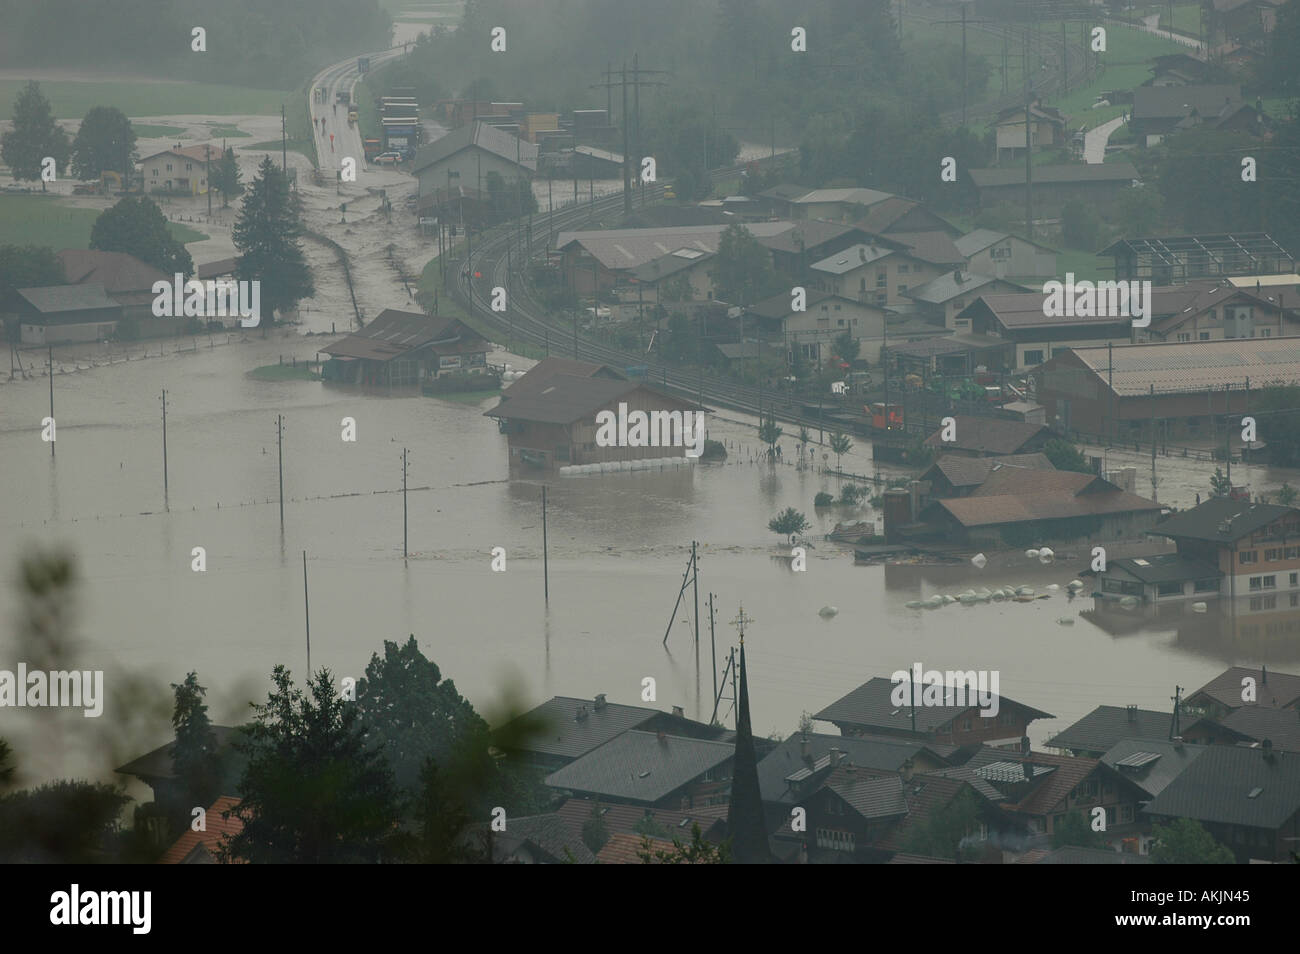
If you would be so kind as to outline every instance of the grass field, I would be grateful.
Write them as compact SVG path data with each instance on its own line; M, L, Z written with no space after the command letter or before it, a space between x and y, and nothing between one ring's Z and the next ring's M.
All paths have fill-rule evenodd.
M277 364L259 367L247 372L247 376L256 380L269 381L300 380L319 380L319 374L305 365L294 366Z
M251 135L243 131L237 127L228 125L214 124L209 127L209 135L211 139L232 138L247 138Z
M26 195L1 195L0 200L0 244L26 244L47 245L57 250L67 248L88 249L91 230L99 213L95 210L71 207L60 199L52 196ZM207 235L177 223L168 222L172 234L184 243L206 239Z
M181 127L168 125L132 123L132 128L138 138L169 138L181 135L183 131Z
M129 116L152 116L194 114L230 115L235 114L265 115L278 113L282 103L290 103L297 94L291 91L263 90L229 85L182 82L114 81L110 79L99 82L46 81L40 83L41 92L50 100L55 117L61 119L81 119L94 106L114 106ZM7 104L4 113L26 85L26 80L1 80L0 85L0 104Z

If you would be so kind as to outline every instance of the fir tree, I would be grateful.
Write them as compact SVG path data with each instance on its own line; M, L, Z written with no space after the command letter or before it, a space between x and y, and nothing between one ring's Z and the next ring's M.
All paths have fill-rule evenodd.
M48 99L40 92L38 83L31 80L15 101L12 128L0 138L0 157L9 168L16 180L35 180L41 178L41 163L45 157L53 157L57 171L67 166L70 150L67 134L55 121ZM45 182L42 178L42 191L45 191Z
M283 312L315 293L314 281L298 240L303 233L301 200L290 188L287 178L267 156L263 161L245 197L233 231L234 244L239 251L236 273L238 280L260 281L263 313Z

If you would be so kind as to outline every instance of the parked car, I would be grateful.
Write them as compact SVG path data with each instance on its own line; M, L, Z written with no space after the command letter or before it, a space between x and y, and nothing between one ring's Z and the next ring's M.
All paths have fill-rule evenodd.
M401 154L396 152L387 152L379 155L374 158L373 163L379 165L395 165L401 162L403 158Z

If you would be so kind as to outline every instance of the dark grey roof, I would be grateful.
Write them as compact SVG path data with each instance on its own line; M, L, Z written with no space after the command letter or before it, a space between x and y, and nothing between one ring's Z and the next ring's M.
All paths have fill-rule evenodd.
M543 390L518 396L504 395L500 404L486 412L484 416L545 423L567 424L592 416L599 410L632 391L639 390L654 394L663 401L663 410L698 409L698 405L654 388L643 381L633 380L612 380L607 378L558 374L551 377Z
M1221 578L1224 574L1218 568L1206 562L1192 559L1173 553L1130 558L1121 558L1110 561L1109 566L1113 568L1120 568L1142 582L1154 584L1199 579Z
M1047 741L1046 745L1052 748L1092 752L1106 752L1122 740L1128 738L1168 738L1173 714L1136 708L1131 715L1125 707L1102 705L1097 708Z
M866 819L888 818L907 814L908 809L904 796L902 777L898 775L872 776L862 774L851 768L841 768L833 774L825 786L834 792L861 816Z
M1004 800L1005 796L987 779L986 775L977 771L978 766L962 765L931 771L919 776L924 778L939 777L967 782L982 796L993 803Z
M1152 535L1186 538L1226 543L1232 543L1264 527L1286 514L1299 513L1296 508L1270 504L1262 504L1222 497L1211 497L1200 505L1174 514L1157 524L1148 531Z
M87 310L110 309L120 309L119 303L107 295L104 284L87 282L82 284L64 285L18 289L17 293L43 315Z
M530 173L536 169L538 146L481 121L477 121L462 126L417 151L412 167L413 171L418 172L472 146L476 146L494 154L504 160L517 164Z
M983 484L990 473L1003 467L1014 467L1039 470L1056 470L1050 461L1042 452L998 457L966 457L958 455L944 455L920 476L922 480L933 479L932 472L938 471L955 487L974 487Z
M714 257L714 253L687 247L644 263L630 270L630 277L638 282L653 283L710 260Z
M970 294L984 286L1002 280L994 276L975 274L963 269L957 269L947 272L924 284L910 289L905 293L907 297L933 304L943 304L958 296Z
M1100 761L1153 797L1159 794L1204 752L1208 746L1188 743L1175 743L1162 736L1158 738L1126 738L1118 742L1100 757Z
M176 778L172 762L172 754L175 744L174 740L141 756L114 770L117 773L135 776L145 781L171 779ZM219 750L234 742L239 728L213 724L211 728Z
M1120 864L1139 865L1152 863L1149 856L1126 852L1118 852L1110 849L1088 848L1071 846L1055 849L1036 861L1035 864Z
M896 706L891 700L896 685L888 677L874 677L816 714L813 718L841 725L875 727L907 732L911 732L911 706ZM916 731L923 733L933 732L959 715L969 710L972 706L944 705L936 706L920 704L920 694L925 687L917 685L918 703L916 707ZM1004 697L1000 697L1000 707L1003 711L1007 705L1014 705L1026 710L1030 719L1055 717Z
M1277 672L1268 672L1257 668L1231 667L1186 697L1190 703L1203 695L1231 709L1239 708L1245 705L1256 705L1274 708L1287 708L1300 699L1300 676ZM1243 698L1243 679L1252 678L1255 688L1255 702L1247 703Z
M544 784L554 788L650 804L654 803L732 758L734 751L734 744L630 729L548 776Z
M623 732L641 725L661 713L657 710L643 707L609 703L597 710L595 700L557 696L530 711L520 718L531 720L541 719L547 723L548 729L527 742L527 751L550 756L577 758L589 752ZM576 718L580 710L585 710L585 718Z
M1241 100L1241 88L1234 85L1191 85L1187 86L1159 86L1139 87L1134 90L1132 118L1138 120L1181 118L1190 114L1194 108L1201 117L1216 117L1226 104Z
M1055 184L1085 182L1127 182L1140 178L1137 169L1126 161L1098 164L1068 164L1035 166L1033 170L1033 186L1049 186ZM970 169L970 176L978 188L1023 185L1025 181L1025 169L1019 165L1005 168Z
M920 340L888 345L888 349L891 354L915 357L929 357L939 355L970 352L972 353L1001 348L1014 348L1014 342L1007 339L994 336L974 334L948 334L941 328L927 323L928 327L937 332L934 336ZM897 331L891 327L890 331L893 335Z
M527 841L562 863L571 855L575 864L594 864L597 860L579 836L573 832L563 817L556 813L507 818L505 833L496 833L493 838L495 853L508 854Z
M797 254L851 234L863 234L856 226L815 219L798 222L793 228L778 234L759 238L758 243L771 250L792 254Z
M1300 810L1300 753L1275 752L1267 759L1262 749L1212 744L1208 747L1145 808L1149 815L1189 818L1203 822L1248 826L1276 830Z
M943 427L939 428L925 440L926 445L945 449L974 450L994 454L1012 455L1018 452L1033 439L1047 430L1045 425L997 418L954 415L956 426L956 441L942 441Z
M831 749L835 748L843 752L845 761L859 767L893 772L902 768L904 762L922 752L933 752L924 743L914 740L876 737L862 738L816 733L806 735L810 760L814 765L827 760ZM796 794L789 777L810 768L801 756L804 736L796 732L771 751L758 765L759 784L763 801L796 804L801 796ZM825 771L829 766L828 762L819 771Z
M1268 706L1244 705L1219 719L1220 724L1231 731L1256 742L1270 741L1275 749L1291 752L1300 752L1300 712L1293 709L1279 709Z

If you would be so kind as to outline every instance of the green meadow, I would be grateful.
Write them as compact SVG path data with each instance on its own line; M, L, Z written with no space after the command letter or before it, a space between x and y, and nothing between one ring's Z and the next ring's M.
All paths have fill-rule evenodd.
M50 246L56 250L68 248L84 249L89 247L90 233L98 214L97 210L72 207L57 196L25 195L0 195L0 244L30 244ZM206 239L207 235L177 223L168 222L172 234L184 243Z

